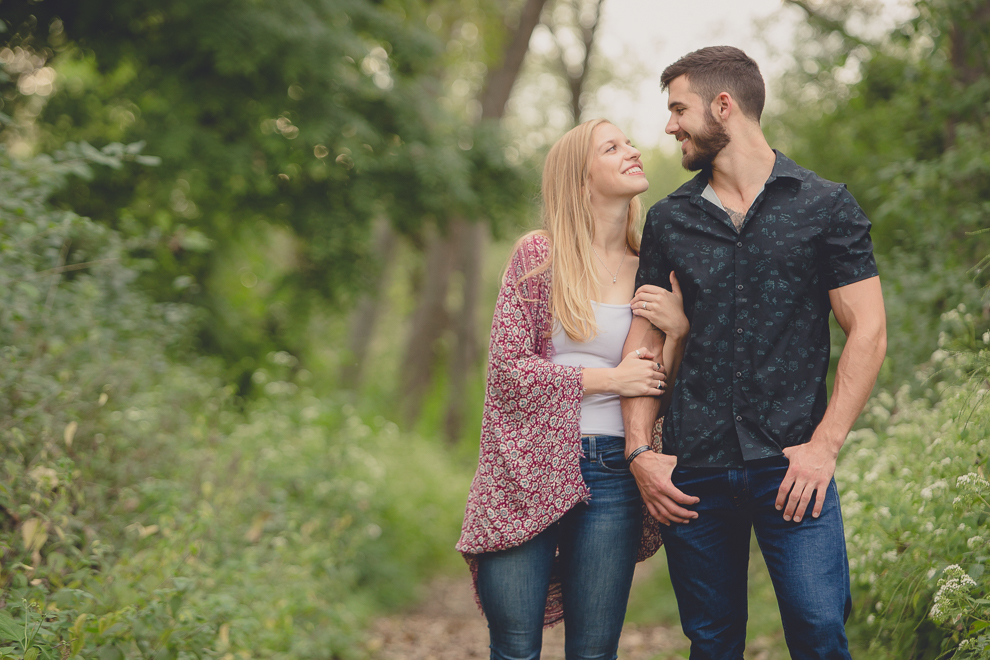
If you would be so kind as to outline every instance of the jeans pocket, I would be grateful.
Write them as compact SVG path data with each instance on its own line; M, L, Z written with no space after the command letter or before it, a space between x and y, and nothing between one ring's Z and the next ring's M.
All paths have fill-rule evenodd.
M612 473L621 473L625 474L629 473L629 467L625 459L624 450L608 450L610 451L600 452L598 456L598 464L604 471Z

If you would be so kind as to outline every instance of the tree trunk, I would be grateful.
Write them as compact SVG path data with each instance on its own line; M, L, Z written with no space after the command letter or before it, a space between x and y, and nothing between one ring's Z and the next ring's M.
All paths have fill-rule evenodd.
M986 75L990 59L990 50L987 45L987 33L990 26L990 0L984 0L974 8L969 16L952 22L949 34L951 63L957 79L963 87L971 85ZM956 140L956 116L948 120L946 128L946 148L952 148Z
M526 0L519 19L519 24L514 30L499 67L490 69L484 86L481 100L482 106L482 119L500 119L504 114L505 107L525 59L532 33L538 23L547 0Z
M390 272L397 242L396 235L387 221L380 221L376 227L373 242L374 252L382 263L381 269L376 276L369 293L362 296L353 313L350 324L346 360L341 370L341 381L345 388L357 389L361 383L368 350L382 305L379 297Z
M448 327L449 317L446 307L446 301L450 277L453 270L455 252L451 250L450 231L446 236L435 230L428 240L422 286L419 297L419 303L413 317L403 362L400 369L401 401L400 413L404 422L411 426L419 417L423 401L431 383L437 360L440 339Z
M583 107L582 96L585 89L590 69L595 39L600 22L602 6L605 0L590 0L592 20L588 26L581 22L582 0L573 0L570 4L574 23L571 27L579 33L584 50L583 58L579 68L575 67L569 67L564 56L564 51L557 33L561 27L553 25L548 25L558 45L560 70L568 86L573 125L578 125L582 121Z
M462 434L466 399L465 387L470 373L476 367L479 356L476 319L481 280L481 260L488 227L480 221L470 222L462 219L454 221L451 228L452 243L451 250L458 257L458 269L463 275L463 304L456 316L454 345L448 366L448 375L450 383L448 403L445 416L445 434L448 442L456 442ZM482 120L500 120L524 61L533 31L538 23L547 0L527 0L520 15L519 22L512 34L500 65L490 69L481 96Z
M480 222L465 224L461 233L458 255L460 270L463 274L463 292L461 309L454 324L455 344L449 362L449 392L445 423L445 433L448 443L453 444L459 440L463 431L467 394L466 389L470 374L477 364L480 356L478 341L477 313L481 289L481 268L487 236L487 226Z

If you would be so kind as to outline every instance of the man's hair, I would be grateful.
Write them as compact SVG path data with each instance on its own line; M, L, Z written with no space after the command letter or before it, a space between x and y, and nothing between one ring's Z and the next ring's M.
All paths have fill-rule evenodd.
M684 56L664 70L661 77L661 90L666 91L672 81L683 75L687 77L692 91L700 96L705 103L710 104L721 92L728 92L738 105L743 114L759 122L765 103L765 84L756 62L739 49L731 46L714 46L700 49Z

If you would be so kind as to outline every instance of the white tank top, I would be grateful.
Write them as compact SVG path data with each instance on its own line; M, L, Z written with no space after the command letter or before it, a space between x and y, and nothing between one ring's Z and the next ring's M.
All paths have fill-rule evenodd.
M552 335L552 341L555 352L551 362L561 365L588 368L613 368L621 362L623 346L632 321L632 312L629 304L620 305L592 302L598 328L598 336L587 342L572 341L558 324ZM608 435L625 437L619 395L611 393L585 395L582 400L580 430L583 435Z

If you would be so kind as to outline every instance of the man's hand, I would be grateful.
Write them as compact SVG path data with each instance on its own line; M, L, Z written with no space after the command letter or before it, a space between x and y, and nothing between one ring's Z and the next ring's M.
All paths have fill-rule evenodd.
M698 513L684 508L680 505L691 505L700 502L699 498L686 495L672 484L671 475L677 462L676 457L656 453L652 451L646 451L635 458L630 466L632 474L635 478L641 494L650 514L665 526L672 522L679 523L686 523L690 520L698 517Z
M814 437L805 444L782 449L790 464L779 489L775 504L777 510L784 510L783 518L788 521L801 522L813 493L816 493L812 515L815 519L820 515L824 502L827 490L835 471L838 451L829 447L828 443Z

